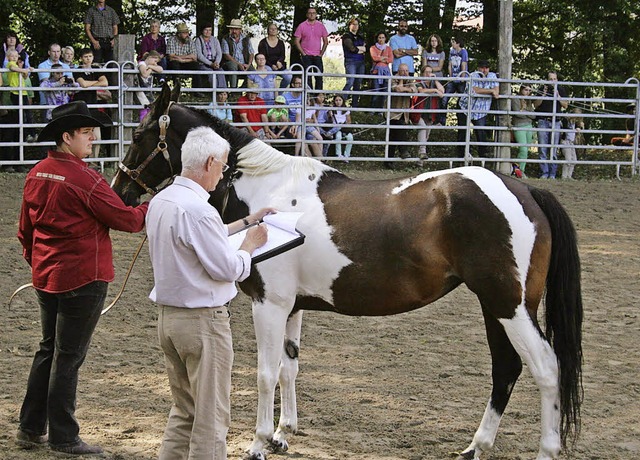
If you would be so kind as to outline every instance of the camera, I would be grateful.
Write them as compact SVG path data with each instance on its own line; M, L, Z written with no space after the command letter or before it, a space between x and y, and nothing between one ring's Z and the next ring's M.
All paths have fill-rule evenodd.
M75 81L71 78L67 77L65 77L64 82L67 84L73 84L74 82Z

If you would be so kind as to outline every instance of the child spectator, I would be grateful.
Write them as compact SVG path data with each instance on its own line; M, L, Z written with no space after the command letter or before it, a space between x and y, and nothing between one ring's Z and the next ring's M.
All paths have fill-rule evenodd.
M227 102L228 96L228 92L224 91L219 91L216 96L216 102L209 103L208 113L220 119L229 122L229 123L233 121L233 117L231 109Z
M49 90L44 92L45 96L46 105L53 106L48 108L46 114L46 118L49 122L51 119L51 113L54 107L69 103L71 99L71 95L76 91L72 90L79 87L79 84L73 80L73 78L67 77L59 70L64 68L61 64L54 64L51 68L50 76L41 82L40 86L43 88L48 88Z
M344 133L347 141L343 156L342 151L342 145L341 141L343 136L342 129L342 125L351 124L350 110L346 110L344 98L340 95L336 95L333 101L334 109L330 112L330 116L333 120L334 126L329 132L334 136L336 141L335 146L336 152L336 156L342 158L349 158L353 144L353 134L349 132Z
M10 91L11 104L15 106L23 105L23 107L30 105L27 91L19 88L26 88L27 86L25 79L29 78L30 73L35 69L31 68L23 68L24 62L16 50L12 49L6 52L7 63L6 68L10 70L7 75L7 82L9 87L17 88ZM20 110L17 106L16 110L9 110L8 123L16 125L20 123ZM11 128L8 137L10 142L17 142L20 137L20 133L19 128ZM8 158L4 159L17 160L19 156L18 147L9 147L10 154ZM26 109L25 114L30 112ZM13 168L16 170L22 169L20 168Z
M88 104L96 104L98 101L98 97L97 90L108 86L107 77L94 66L93 62L94 58L93 52L90 48L85 48L80 51L81 66L78 68L82 70L82 72L76 74L77 78L76 80L81 88L92 88L92 90L80 91L74 96L74 100L83 100Z
M314 103L314 99L309 93L307 100L307 107L305 111L306 129L306 139L311 140L322 141L323 139L317 126L309 126L312 125L317 125L318 122L316 116L317 109ZM310 156L321 157L322 155L322 144L314 142L313 143L309 142L307 145L310 151Z
M561 149L564 155L566 161L572 162L563 164L562 169L562 179L574 179L572 177L577 159L575 146L577 137L582 129L584 129L584 123L579 115L583 113L579 108L575 108L570 112L574 115L566 118L566 126L561 143Z
M513 136L515 141L519 144L517 158L524 159L528 158L534 136L533 126L533 122L536 118L534 112L535 108L531 99L515 98L510 100L511 106L511 124L513 128ZM523 83L520 87L518 95L524 97L530 97L532 92L531 84ZM524 174L527 162L519 162L519 170Z
M138 63L139 77L138 75L139 86L142 88L152 88L154 85L154 76L163 72L163 67L159 64L162 57L160 53L154 50L145 53L143 60ZM150 110L147 106L155 100L154 93L150 91L145 92L139 91L138 96L139 101L145 108L140 111L140 121L144 118Z
M428 159L426 144L427 144L432 126L437 122L438 114L432 111L439 108L440 100L444 95L444 88L440 82L435 79L435 75L433 69L428 65L422 69L422 77L427 79L421 79L416 85L417 91L421 96L415 97L414 109L423 109L422 113L411 113L413 123L421 127L418 132L419 152L419 157L422 161ZM414 120L414 115L418 116Z
M271 130L275 133L275 138L293 138L289 125L279 125L282 123L289 123L289 111L286 106L286 100L284 96L277 96L275 99L275 106L267 112L268 121L271 123L279 123Z

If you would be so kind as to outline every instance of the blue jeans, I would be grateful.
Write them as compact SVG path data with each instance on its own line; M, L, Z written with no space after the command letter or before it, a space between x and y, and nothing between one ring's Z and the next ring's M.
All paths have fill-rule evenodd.
M347 75L346 83L342 91L349 91L353 88L354 91L360 91L361 85L361 79L348 75L361 75L365 73L365 64L364 60L360 61L350 60L345 60L345 71ZM352 100L352 107L358 107L359 95L354 94Z
M76 407L76 393L79 369L84 361L107 294L108 283L103 281L95 281L72 291L54 294L36 290L41 316L42 340L34 358L28 380L27 391L20 413L20 429L27 433L41 435L47 433L47 422L49 427L49 444L59 447L76 445L80 440L78 423L74 415Z
M480 129L473 129L477 143L482 143L487 142L488 136L488 130L482 129L487 123L487 115L476 120L471 120L471 123L476 127L480 127ZM467 117L465 113L458 112L457 114L458 125L462 127L458 129L457 138L458 142L466 142L466 129ZM478 145L477 148L479 157L486 157L488 152L488 147L484 145ZM465 147L462 144L457 147L459 156L463 156Z
M537 127L543 131L538 131L538 144L554 144L558 145L560 142L560 136L561 122L557 120L554 127L557 131L553 132L553 142L551 142L552 136L552 124L551 120L545 119L537 119ZM554 163L540 163L541 174L540 178L556 178L558 164ZM557 147L551 147L551 154L549 157L549 147L543 146L538 146L539 155L539 159L544 160L550 159L553 160L557 160Z
M320 74L324 72L322 56L316 56L306 55L301 57L302 64L305 69L307 69L311 66L316 66L319 70ZM316 74L315 79L315 90L323 90L323 81L322 76ZM314 87L312 84L312 77L309 75L307 84L309 88L314 89Z

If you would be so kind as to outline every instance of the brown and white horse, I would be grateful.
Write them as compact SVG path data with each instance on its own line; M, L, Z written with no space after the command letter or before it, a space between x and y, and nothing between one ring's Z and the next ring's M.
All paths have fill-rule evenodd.
M298 427L295 390L302 310L323 310L358 316L388 315L411 311L435 301L463 283L479 297L492 359L493 388L483 418L470 444L460 455L460 459L477 459L493 446L502 414L525 361L541 393L541 436L538 460L552 459L579 434L581 395L581 337L582 309L579 260L575 231L565 211L552 194L476 166L426 173L403 179L359 182L316 160L286 155L207 114L176 103L180 90L165 87L149 115L136 130L132 145L112 186L130 204L180 169L180 149L187 132L195 126L209 126L230 142L229 171L210 199L227 222L269 205L284 211L304 211L297 227L307 236L304 245L254 266L250 277L239 286L253 299L253 315L258 345L258 406L255 438L248 449L248 459L266 459L265 449L287 450L289 437ZM279 382L282 401L278 427L274 432L274 393ZM537 311L546 290L545 332L538 326Z

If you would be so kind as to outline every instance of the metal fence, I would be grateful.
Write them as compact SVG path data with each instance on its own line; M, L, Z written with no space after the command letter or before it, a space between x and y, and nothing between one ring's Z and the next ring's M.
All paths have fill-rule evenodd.
M447 108L417 109L414 104L399 103L400 98L418 95L394 92L394 80L409 80L413 82L429 84L432 79L419 77L396 77L372 75L352 76L360 80L361 90L343 91L346 74L321 73L325 89L313 90L308 87L276 89L280 94L287 92L302 94L301 101L287 107L300 113L299 120L286 123L257 123L262 126L296 126L301 134L314 129L330 129L334 124L316 122L301 115L320 108L309 106L308 97L323 93L328 101L320 110L336 110L331 96L340 94L348 101L358 94L360 100L359 107L348 107L352 122L341 125L342 132L350 132L351 136L344 135L339 142L345 146L352 145L350 158L331 156L318 158L327 161L367 161L391 163L416 162L452 165L532 163L591 165L612 166L617 176L624 172L634 176L638 171L638 127L640 123L640 112L634 108L640 103L640 83L635 78L623 83L595 83L497 79L501 95L494 100L486 114L488 122L485 126L474 126L472 103L464 110L459 107L460 98L476 98L472 88L479 82L472 74L458 77L465 87L464 93L445 93L450 100ZM0 69L5 85L0 87L0 166L29 165L39 161L53 144L34 141L36 134L46 123L46 110L56 106L39 104L39 94L59 89L38 87L6 87L6 69ZM140 88L137 83L137 68L134 62L111 63L101 70L109 79L109 86L102 88L111 91L111 101L89 106L108 114L113 122L103 139L95 142L102 147L99 156L86 159L102 166L120 161L127 152L133 129L139 124L139 113L145 108L138 97L142 91L152 96L161 88ZM516 91L523 84L531 85L534 89L542 85L565 88L568 96L561 99L554 90L553 105L560 100L583 112L578 116L584 126L574 147L581 153L575 162L562 158L562 137L574 129L561 122L577 116L569 110L542 113L526 111L519 114L550 118L552 128L539 128L534 121L533 127L517 129L533 133L533 142L521 144L513 140L514 127L509 123L512 113L509 101L541 100L540 94L518 95ZM190 77L207 77L226 71L190 71L186 79L184 71L165 71L160 77L169 80L181 77L187 84L182 91L182 102L190 106L205 110L217 108L216 97L221 88L189 87ZM339 141L332 139L316 140L304 134L287 139L264 139L278 148L285 150L297 144L303 153L311 143L334 146ZM397 124L394 119L407 115L416 117L425 114L445 114L447 123ZM390 157L392 130L404 130L408 138L404 141L393 141L395 145L407 148L408 156ZM300 76L305 83L309 74L318 70L294 66L280 75ZM32 105L25 104L20 97L16 106L11 103L10 94L21 91L32 91ZM233 103L247 88L224 88ZM524 159L515 158L519 146L530 148L528 157ZM534 138L542 132L550 132L549 143L540 143ZM548 148L551 155L545 160L539 159L538 150L541 146ZM381 108L371 107L372 96L381 96L384 103ZM622 146L610 145L611 136L627 138ZM475 133L483 129L487 134L485 142L478 142ZM626 97L614 98L605 96L613 89ZM259 72L236 72L241 80ZM85 69L64 69L65 73L79 74ZM95 88L72 88L74 92L95 91ZM428 160L421 158L420 149L428 149ZM442 77L438 81L444 85L455 79ZM374 79L383 82L381 89L374 89ZM425 143L418 134L422 129L428 135ZM257 124L233 122L238 128ZM252 107L270 109L272 105ZM258 93L269 90L257 88Z

